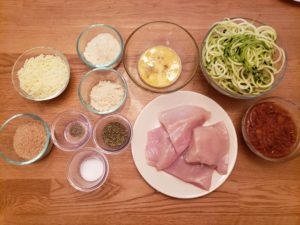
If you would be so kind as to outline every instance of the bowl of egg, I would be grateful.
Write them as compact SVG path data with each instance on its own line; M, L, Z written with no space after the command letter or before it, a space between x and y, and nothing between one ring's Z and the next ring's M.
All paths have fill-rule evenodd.
M175 91L185 86L194 76L197 70L199 58L199 52L196 42L190 33L184 28L174 23L165 21L154 21L142 25L133 31L127 40L124 50L123 62L126 72L136 85L146 90L158 93L166 93Z
M249 99L258 97L270 92L280 83L284 76L287 63L287 57L285 51L278 42L278 36L276 30L272 27L251 19L241 18L227 18L221 21L216 22L208 32L202 43L200 57L201 55L200 64L203 75L212 86L214 88L221 93L227 96L238 99Z
M60 95L66 88L69 82L70 76L70 68L67 60L65 56L59 51L50 47L39 46L28 50L19 56L14 65L12 71L12 82L17 92L22 96L30 100L36 101L40 101L49 100L54 98Z

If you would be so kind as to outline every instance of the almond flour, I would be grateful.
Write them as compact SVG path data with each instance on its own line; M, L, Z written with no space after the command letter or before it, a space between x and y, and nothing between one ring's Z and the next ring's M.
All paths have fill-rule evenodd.
M121 50L121 47L117 39L112 35L108 33L101 33L92 39L86 46L84 53L83 53L85 58L91 63L95 65L106 65L111 63L116 59L118 55Z

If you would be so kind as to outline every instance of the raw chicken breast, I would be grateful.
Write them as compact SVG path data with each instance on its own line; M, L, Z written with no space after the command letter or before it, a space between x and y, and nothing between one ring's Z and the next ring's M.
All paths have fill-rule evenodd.
M168 134L163 127L159 127L149 131L148 134L148 138L146 148L146 152L145 150L147 160L149 165L156 167L157 170L161 170L166 168L170 166L177 158L177 155L173 146L171 142Z
M228 162L229 142L229 138L227 129L223 121L209 126L202 126L198 127L193 130L193 138L191 143L186 153L185 154L185 158L186 162L191 163L200 163L205 164L211 166L216 169L218 173L223 174L227 173Z
M188 146L191 140L192 134L193 129L198 126L202 125L204 122L210 118L210 114L211 113L200 107L188 105L184 105L161 112L159 116L159 120L169 134L171 140L174 147L176 151L177 155L182 155L181 154Z
M186 162L183 156L180 156L171 166L164 170L166 172L184 181L192 184L200 188L205 190L209 190L211 185L212 173L213 175L214 169L212 169L212 168L202 164L190 164Z

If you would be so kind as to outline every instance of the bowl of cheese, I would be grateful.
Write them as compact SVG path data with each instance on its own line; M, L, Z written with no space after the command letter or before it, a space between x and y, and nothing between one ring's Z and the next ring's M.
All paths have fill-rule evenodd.
M39 46L28 50L19 56L14 65L12 71L12 82L17 92L22 96L30 100L36 101L40 101L49 100L54 98L60 95L66 88L69 82L70 76L70 69L69 64L65 56L59 51L50 47Z

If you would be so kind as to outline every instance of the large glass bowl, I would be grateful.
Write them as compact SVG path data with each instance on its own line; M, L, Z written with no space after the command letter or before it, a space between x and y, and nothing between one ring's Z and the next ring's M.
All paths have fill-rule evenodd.
M202 43L200 51L200 64L202 72L204 76L208 82L212 87L224 95L234 98L239 99L250 99L265 95L275 89L282 80L284 76L286 70L287 62L287 55L284 49L283 49L285 57L281 61L283 64L282 70L278 73L274 75L274 81L271 87L267 90L258 94L243 94L235 93L225 89L222 87L208 74L203 62L204 59L203 54L205 45L208 37L212 34L213 34L214 30L218 24L217 25L217 21L210 29L206 35ZM266 26L263 23L252 19L244 18L230 18L230 20L236 19L240 19L245 20L257 27L262 26ZM280 47L282 48L280 44L280 40L279 42L277 36L276 44ZM238 21L235 23L239 23L242 21ZM278 56L276 54L275 52L274 56ZM279 64L275 65L273 66L278 66Z
M123 61L126 72L136 85L146 90L158 93L166 93L176 91L183 87L191 81L197 70L199 59L199 51L196 42L191 34L184 28L174 23L165 21L154 21L142 25L134 30L127 40L125 45ZM168 47L174 50L178 55L180 57L182 69L179 78L170 86L159 88L147 85L140 77L138 70L138 62L142 54L148 49L160 45Z
M42 120L39 116L32 114L16 114L7 120L1 125L0 130L0 156L8 163L16 165L24 165L31 164L41 159L47 155L50 151L52 147L52 144L50 136L50 130L46 122ZM14 148L14 137L18 127L28 124L29 123L37 123L42 125L45 131L46 136L44 141L43 139L44 145L36 156L30 159L25 159L19 156L16 152Z
M15 89L20 95L30 100L37 101L43 101L52 99L57 97L67 88L70 78L70 69L69 64L66 57L65 58L64 54L57 50L50 47L40 46L39 47L35 47L26 51L22 54L19 56L14 65L12 71L12 82ZM39 56L40 54L47 55L51 55L60 57L67 67L67 80L60 90L50 96L39 98L32 96L26 93L20 86L20 82L18 76L18 72L23 66L26 61L30 58Z

